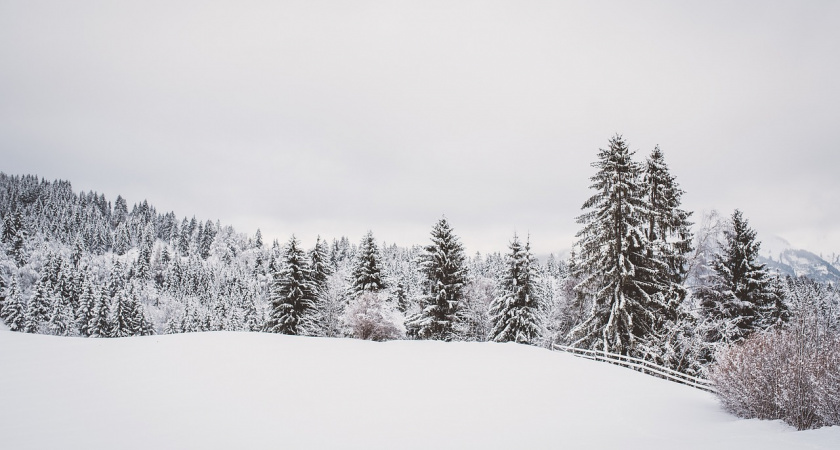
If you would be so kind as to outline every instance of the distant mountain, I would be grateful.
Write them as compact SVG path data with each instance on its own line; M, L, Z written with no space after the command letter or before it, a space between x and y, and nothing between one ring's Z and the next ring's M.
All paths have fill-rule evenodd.
M820 282L829 282L836 283L840 282L840 269L816 254L806 250L792 248L786 240L773 236L766 243L762 243L760 262L767 265L768 269L784 275L797 276L805 276Z

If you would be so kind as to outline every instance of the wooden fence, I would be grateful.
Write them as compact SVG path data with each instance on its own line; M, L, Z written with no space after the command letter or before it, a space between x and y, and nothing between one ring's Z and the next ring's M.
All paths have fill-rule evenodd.
M716 392L714 385L708 380L691 376L685 374L650 362L642 359L611 353L601 351L581 349L567 346L553 345L554 350L566 352L588 359L607 362L636 370L645 373L657 376L661 378L683 384L712 393Z

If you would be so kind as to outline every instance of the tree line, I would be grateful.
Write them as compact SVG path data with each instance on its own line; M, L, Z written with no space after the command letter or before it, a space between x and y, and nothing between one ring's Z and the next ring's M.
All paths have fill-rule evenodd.
M131 207L120 195L113 203L97 192L74 193L69 182L0 174L0 213L3 217L0 262L0 316L13 331L72 336L110 337L217 330L255 331L364 339L421 339L514 342L544 346L563 344L639 357L693 375L705 376L719 349L737 343L762 330L783 328L803 314L791 306L801 280L777 278L756 261L760 244L741 210L726 218L706 213L696 225L680 204L683 193L658 147L639 163L622 136L615 136L598 152L591 184L592 196L583 203L576 242L568 258L537 261L530 249L530 237L512 236L506 253L468 255L445 216L432 226L429 243L405 248L378 242L370 231L355 245L346 237L317 241L308 250L294 235L285 243L264 243L260 231L248 236L218 222L180 219L172 212L160 214L146 200ZM819 312L833 334L839 330L838 297L833 286L825 286L830 307Z

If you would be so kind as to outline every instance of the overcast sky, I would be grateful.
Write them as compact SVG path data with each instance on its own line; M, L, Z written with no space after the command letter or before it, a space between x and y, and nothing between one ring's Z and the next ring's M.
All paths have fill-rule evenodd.
M130 204L147 199L160 210L234 225L240 231L286 240L294 232L310 247L317 235L358 239L370 228L378 239L405 245L426 243L432 223L445 214L470 252L504 250L513 233L528 234L537 253L559 252L571 246L581 205L587 197L597 151L616 133L622 134L641 161L657 143L685 192L684 208L696 211L741 209L761 238L777 235L814 252L840 252L840 1L740 2L384 1L378 2L326 1L18 1L0 0L0 171L70 180L76 190L97 190L112 200L121 193Z

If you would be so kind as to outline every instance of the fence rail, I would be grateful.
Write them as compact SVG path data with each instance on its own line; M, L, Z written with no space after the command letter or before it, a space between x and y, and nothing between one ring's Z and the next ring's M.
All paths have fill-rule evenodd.
M572 347L557 345L552 345L554 350L566 352L588 359L607 362L657 376L672 381L710 392L715 393L716 390L711 381L705 379L691 376L650 362L642 359L602 351L582 349Z

